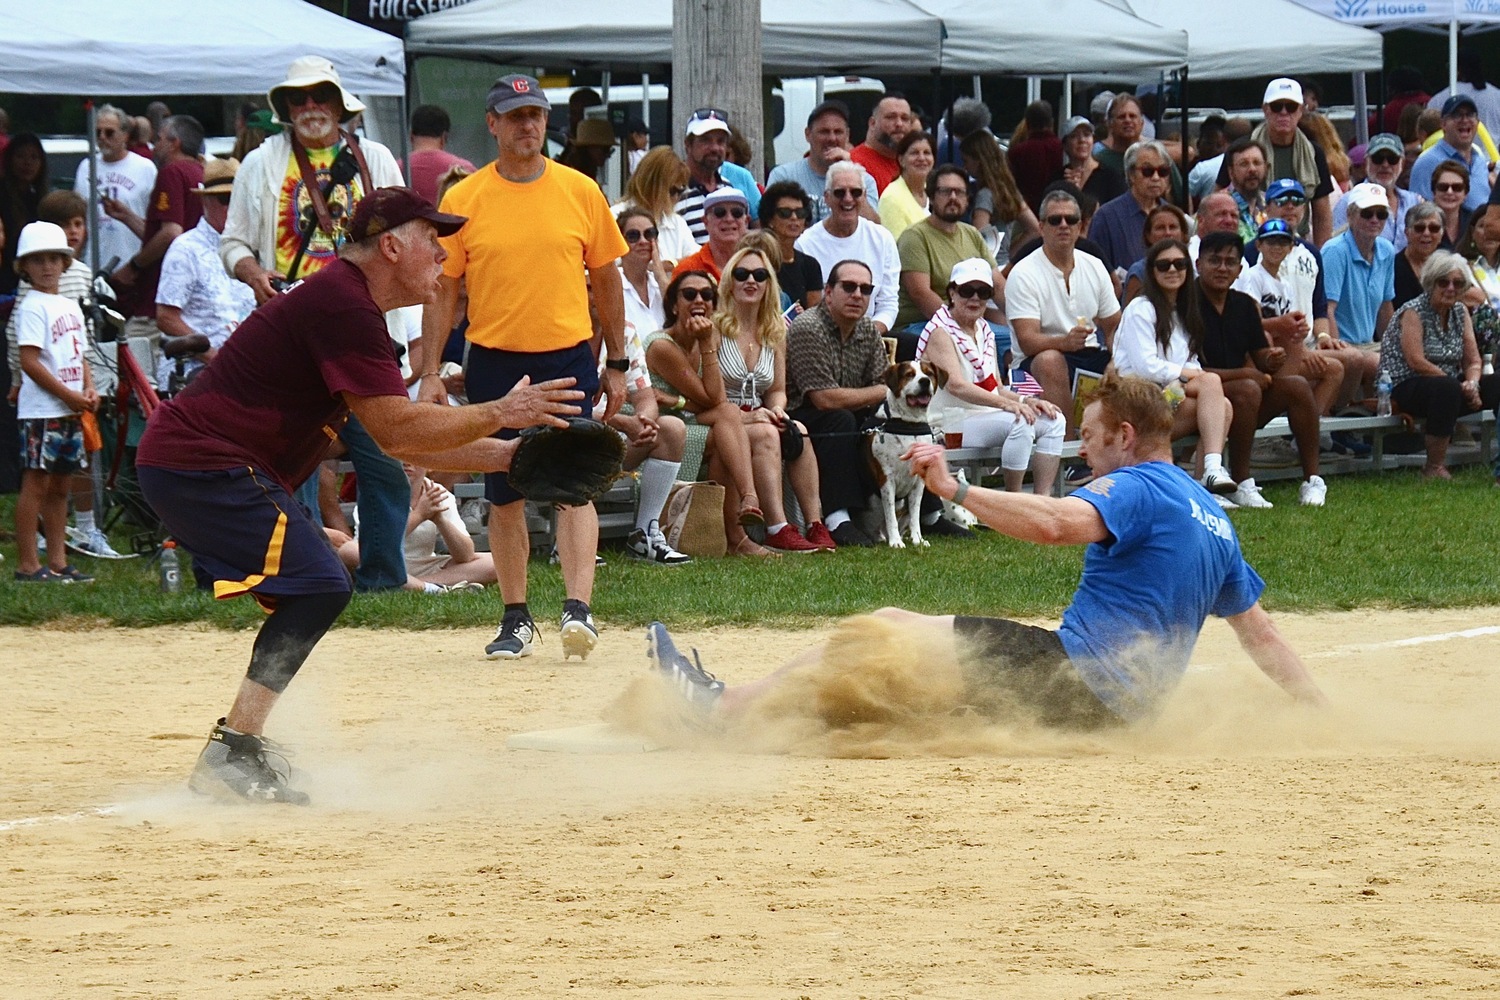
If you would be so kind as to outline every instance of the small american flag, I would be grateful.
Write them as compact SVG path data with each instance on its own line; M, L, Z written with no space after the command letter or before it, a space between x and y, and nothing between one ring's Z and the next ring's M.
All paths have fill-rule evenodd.
M1043 390L1039 383L1026 371L1014 371L1012 375L1012 381L1011 390L1022 397L1042 395Z

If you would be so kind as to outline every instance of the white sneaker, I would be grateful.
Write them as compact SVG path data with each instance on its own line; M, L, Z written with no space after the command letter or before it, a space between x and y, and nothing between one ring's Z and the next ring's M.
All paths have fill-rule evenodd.
M690 557L673 549L660 529L657 521L652 520L646 529L637 528L632 531L626 540L626 550L639 559L665 565L681 565L692 561Z
M1301 505L1321 507L1325 504L1327 489L1326 484L1322 477L1314 475L1308 478L1299 488L1298 500Z
M1218 495L1229 495L1235 493L1238 487L1235 481L1225 472L1221 468L1205 473L1200 483L1211 493Z
M1235 492L1229 495L1229 499L1240 507L1259 509L1268 509L1274 506L1271 502L1264 498L1253 477L1240 481L1238 488Z
M1223 510L1228 511L1238 509L1239 505L1232 500L1227 496L1219 494L1213 494L1214 499Z
M96 527L91 530L86 531L70 526L67 530L67 547L78 553L95 558L114 560L122 560L136 558L136 554L122 554L113 549L103 531Z

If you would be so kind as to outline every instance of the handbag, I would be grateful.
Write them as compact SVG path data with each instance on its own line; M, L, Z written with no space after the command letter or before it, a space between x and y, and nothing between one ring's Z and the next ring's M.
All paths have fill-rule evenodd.
M678 551L694 557L724 557L728 551L724 525L725 488L716 482L675 483L664 510L665 531L669 544Z

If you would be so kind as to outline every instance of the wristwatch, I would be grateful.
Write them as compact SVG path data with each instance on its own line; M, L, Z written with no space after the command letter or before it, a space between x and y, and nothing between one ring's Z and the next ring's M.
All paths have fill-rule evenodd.
M628 372L629 368L629 361L624 359L610 359L605 362L605 367L608 369L621 372Z

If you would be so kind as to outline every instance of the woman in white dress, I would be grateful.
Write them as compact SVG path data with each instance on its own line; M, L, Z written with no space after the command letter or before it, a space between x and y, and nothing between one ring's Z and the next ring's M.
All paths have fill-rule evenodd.
M962 447L1002 448L1001 466L1007 491L1020 491L1028 465L1033 471L1035 493L1049 496L1055 486L1066 423L1060 409L1039 397L1024 398L1001 385L995 335L983 314L993 295L992 268L983 258L962 260L951 269L945 304L937 310L920 335L916 360L930 363L942 372L941 384L928 409L941 423L957 412L962 412Z

